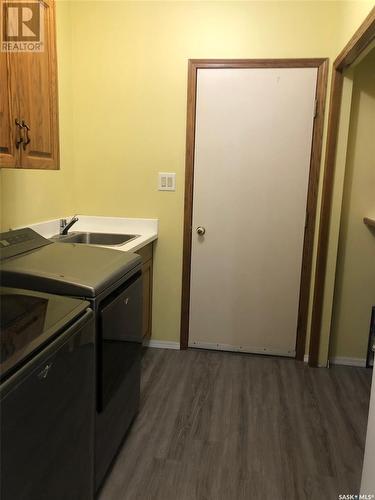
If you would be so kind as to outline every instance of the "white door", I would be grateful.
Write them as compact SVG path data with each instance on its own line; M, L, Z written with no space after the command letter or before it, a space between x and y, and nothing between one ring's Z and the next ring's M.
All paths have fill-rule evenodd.
M193 222L189 340L189 346L295 356L295 349L304 230L314 115L317 74L317 68L242 69L198 69L197 81L196 126L194 171ZM206 231L204 235L198 235L195 229L201 226Z
M375 495L375 379L373 374L371 392L369 414L367 428L366 444L365 451L362 475L361 488L361 494L366 495Z

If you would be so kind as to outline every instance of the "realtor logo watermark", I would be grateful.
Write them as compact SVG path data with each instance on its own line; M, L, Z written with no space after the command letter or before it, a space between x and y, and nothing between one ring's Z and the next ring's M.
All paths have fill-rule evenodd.
M1 52L42 52L44 49L44 27L43 18L44 12L41 0L30 0L26 1L14 0L1 0Z

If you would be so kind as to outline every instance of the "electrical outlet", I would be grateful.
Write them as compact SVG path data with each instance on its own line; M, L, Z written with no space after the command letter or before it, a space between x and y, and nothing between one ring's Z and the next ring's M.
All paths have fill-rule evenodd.
M158 177L158 190L161 191L175 191L176 189L176 173L159 172Z

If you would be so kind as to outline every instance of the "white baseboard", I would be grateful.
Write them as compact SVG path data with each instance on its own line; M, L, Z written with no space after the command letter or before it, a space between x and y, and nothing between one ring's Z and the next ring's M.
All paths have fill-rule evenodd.
M339 357L334 357L329 359L330 363L330 364L337 365L353 366L360 367L366 367L366 359L364 358L359 358Z
M263 348L259 348L250 346L243 346L224 344L214 343L210 343L197 341L189 342L188 346L194 348L234 352L241 352L253 354L265 354L278 356L293 357L295 356L295 351L284 351L276 349Z
M335 357L334 357L330 359L330 363L334 365L340 365L362 367L366 367L366 359L362 358ZM179 342L156 340L152 340L145 341L143 345L153 348L159 348L180 350L180 346ZM199 345L192 343L189 347L198 347L202 348L218 350L222 350L224 346L219 346L216 344L207 344L199 343ZM232 346L225 346L226 350L235 350L238 352L247 352L239 348L234 349ZM308 363L309 356L305 354L304 358L304 362Z
M171 349L180 350L180 343L178 342L169 341L155 340L151 340L144 341L144 345L148 347L154 348L158 348Z

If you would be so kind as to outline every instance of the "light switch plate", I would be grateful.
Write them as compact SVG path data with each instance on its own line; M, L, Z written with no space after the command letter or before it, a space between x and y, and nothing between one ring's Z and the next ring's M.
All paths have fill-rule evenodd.
M159 171L158 178L158 190L161 191L175 191L176 189L176 173L160 172Z

